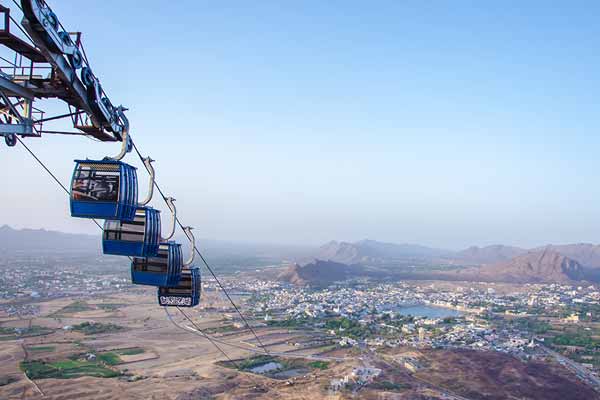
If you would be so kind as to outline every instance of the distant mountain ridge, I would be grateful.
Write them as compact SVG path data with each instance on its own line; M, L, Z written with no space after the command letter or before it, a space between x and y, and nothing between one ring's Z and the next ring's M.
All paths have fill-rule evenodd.
M587 281L600 282L600 245L585 243L541 246L530 250L512 246L496 245L481 247L475 246L456 252L413 244L394 244L365 239L355 242L331 241L320 247L307 259L310 249L297 246L256 245L206 240L202 241L211 259L235 269L250 265L264 265L302 257L307 262L298 262L280 277L286 281L307 283L319 281L331 282L360 276L381 279L450 279L516 282L564 282ZM56 253L101 254L101 235L72 234L42 229L15 229L5 225L0 227L0 254L22 253L35 254ZM429 270L430 266L443 267ZM413 265L419 265L418 269L413 270ZM453 266L449 270L443 266Z
M325 260L347 264L380 264L400 262L407 262L437 258L451 254L450 251L412 244L398 244L374 241L374 240L365 239L357 242L344 242L332 241L327 243L319 248L314 255L315 259Z
M449 270L439 269L427 271L426 270L394 269L386 271L375 268L370 268L357 264L349 265L333 261L317 260L304 264L295 264L289 267L279 275L277 279L297 285L310 285L314 286L327 285L334 282L357 278L369 278L377 280L400 280L405 279L491 282L516 283L551 283L572 284L585 281L600 281L600 274L590 274L579 262L563 255L552 249L545 248L521 254L509 260L493 264L487 264L477 267L467 267L457 270Z
M530 249L498 244L481 247L473 246L461 251L455 252L418 245L385 243L372 240L363 240L356 242L345 242L331 241L320 247L316 252L315 258L321 261L310 268L328 268L327 262L354 266L350 271L337 264L334 269L344 272L344 277L348 279L348 274L362 277L400 279L427 279L483 281L523 283L563 283L585 281L600 282L600 246L585 243L561 245L551 245ZM436 268L428 271L427 267L413 270L410 262L423 262L422 266L429 262L431 266L452 266L452 269ZM327 272L321 271L305 275L294 280L306 283ZM302 265L298 265L296 273L302 270ZM360 266L369 267L369 270L358 268Z
M422 262L429 262L454 264L475 265L490 264L509 260L517 256L528 252L527 249L499 244L482 247L474 246L458 252L415 244L400 244L381 242L373 240L365 239L355 242L331 241L323 245L313 254L314 258L349 264L356 264L373 265ZM600 266L600 250L598 256L598 263Z
M43 229L16 229L4 224L0 229L0 255L20 255L25 254L36 255L54 254L96 256L102 254L102 235L100 231L92 235L67 233ZM248 268L271 265L278 265L284 260L295 259L303 256L313 249L302 245L300 246L216 240L198 237L196 242L202 249L204 255L222 271L231 272ZM178 232L174 239L187 246L187 240L182 232Z
M549 249L555 251L576 261L585 268L600 268L600 246L587 243L542 246L531 249L499 244L490 245L481 247L475 245L460 251L453 251L413 244L396 244L366 239L355 242L331 241L321 246L311 254L309 260L313 258L348 264L376 265L417 262L428 262L434 264L442 264L472 266L489 265L509 261L516 257L529 253Z
M543 248L545 249L530 252L517 256L511 260L491 265L486 265L476 269L468 269L460 271L458 274L471 280L518 283L566 283L585 280L586 276L585 270L580 263L550 248Z
M7 225L0 226L0 251L5 253L8 252L21 252L25 251L30 253L45 252L57 253L64 252L89 253L99 253L101 250L101 238L100 231L97 236L81 234L74 234L42 229L14 229Z
M453 260L467 264L485 264L496 263L509 260L520 255L527 253L529 251L522 248L497 244L483 247L473 246L461 251L460 251L453 255Z

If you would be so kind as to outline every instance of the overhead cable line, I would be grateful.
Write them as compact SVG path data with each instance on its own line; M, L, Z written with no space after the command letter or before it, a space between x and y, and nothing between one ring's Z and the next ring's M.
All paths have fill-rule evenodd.
M27 33L13 17L9 15L9 18L17 27L25 36L27 39L33 43L35 43L31 36Z
M238 369L238 364L220 347L214 339L207 334L190 319L180 307L177 307L178 311L189 321L202 336L213 344L215 348L217 348L227 359L231 363ZM168 310L168 307L164 307L165 311L172 322L171 316Z
M34 45L41 50L41 55L51 64L53 75L55 72L69 93L75 95L76 99L66 100L60 95L56 96L70 104L82 104L91 110L90 115L94 129L88 133L102 140L122 140L122 150L117 157L100 160L100 163L117 163L130 150L129 146L133 146L149 173L149 168L134 142L126 138L130 125L124 114L124 106L114 107L101 87L98 78L92 74L85 52L80 40L80 35L77 36L77 43L73 43L69 33L44 0L31 0L27 4L24 0L21 7L16 0L11 1L24 13L23 20L27 22L23 28L12 16L8 16ZM243 322L252 333L266 354L269 353L254 329L243 314L202 254L192 241L193 254L198 255ZM22 137L31 136L32 128L28 127L25 133L20 133L21 139L14 133L6 136L7 145L13 146L17 139L69 197L71 191L57 179L56 175L22 142ZM98 228L103 229L99 222L92 218L106 219L107 213L77 214L73 211L74 196L71 200L71 215L92 219ZM128 170L122 173L130 180L120 180L124 189L135 184L135 174ZM134 196L125 196L129 203L126 208L128 213L135 210ZM157 182L153 180L150 186L158 189L168 206L169 202ZM77 70L83 67L82 63L86 65L81 71L80 81L85 91L78 85L73 85L77 80ZM4 94L0 93L13 112L19 116L12 104ZM174 219L182 230L190 237L180 220L174 214ZM128 220L129 215L122 214L128 218L117 218L121 220ZM19 122L24 123L24 117L19 117ZM72 120L76 124L75 118L71 114ZM69 133L55 131L51 133ZM33 127L37 134L42 134ZM134 168L128 165L129 169ZM44 50L48 51L49 55Z
M229 294L198 248L194 247L195 251L200 258L207 269L216 281L218 285L234 308L237 313L245 324L253 334L260 346L266 354L269 354L268 350L261 341L253 327L249 323ZM157 179L155 179L154 184L164 201L168 206L167 198L158 184ZM143 162L144 158L135 143L130 137L132 145L141 161ZM178 216L174 216L177 223L183 231L184 226L180 221Z
M258 350L255 348L248 347L226 341L216 338L200 329L181 308L177 308L184 316L194 327L194 328L183 326L176 322L171 315L167 310L165 306L165 310L169 319L172 324L178 328L187 332L193 333L204 338L209 338L213 341L222 345L231 347L257 354L264 354L263 350Z
M70 196L70 191L66 187L56 176L36 155L22 140L22 139L15 135L16 138L27 151L38 163L52 178L62 189L66 194ZM103 227L94 219L91 219L102 231Z
M64 184L63 185L56 176L34 152L16 135L18 141L20 142L27 151L37 162L52 178L66 194L70 195L70 193ZM199 332L203 333L205 338L211 342L219 351L225 355L225 357L237 367L236 363L224 352L224 350L217 345L213 338L201 331L201 329L184 313L180 310L185 317L194 325ZM91 220L102 230L103 230L102 226L94 219ZM164 307L166 312L171 320L170 314L168 312L167 307Z
M170 322L179 329L204 337L210 337L214 341L220 344L257 354L264 354L263 351L257 349L218 339L204 332L196 331L197 325L190 321L196 328L180 325L171 318L170 317ZM319 356L303 354L296 354L288 352L271 352L270 356L278 356L292 358L314 358L318 360L329 360L338 361L349 360L349 358L339 357L335 357ZM185 315L184 310L179 309L180 312ZM189 315L185 318L189 320Z
M244 316L216 275L200 251L195 246L195 250L202 260L204 264L211 274L234 308L245 324L253 334L265 354L270 354L262 342L255 331ZM45 164L17 135L17 139L26 150L51 177L68 196L70 192L67 188ZM154 184L164 201L167 202L166 197L155 179ZM143 158L137 147L132 141L133 146L141 160L143 161ZM91 219L99 229L103 230L103 228L95 219ZM183 226L178 217L176 217L177 223L183 231Z
M176 327L181 330L195 334L211 341L226 357L237 369L241 371L238 364L225 353L216 343L240 349L254 353L263 354L263 352L255 349L245 347L220 340L206 333L179 307L176 307L184 317L188 321L194 326L194 328L182 326L174 320L168 310L168 307L164 307L167 316L170 322ZM252 374L248 374L250 378L257 387L262 384L256 380L256 376Z
M12 1L22 12L22 7L16 0L12 0Z

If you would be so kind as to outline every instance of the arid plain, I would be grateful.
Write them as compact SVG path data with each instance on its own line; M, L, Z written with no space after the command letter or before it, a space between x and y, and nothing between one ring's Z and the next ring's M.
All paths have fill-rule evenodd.
M270 327L260 321L252 321L259 337L276 359L291 365L288 375L259 374L243 368L235 368L215 346L219 345L238 366L262 353L251 332L244 328L226 302L214 293L206 292L204 306L185 312L190 321L175 310L170 312L172 321L157 304L152 291L138 290L132 293L80 298L66 298L35 303L41 308L34 318L3 315L0 321L2 328L22 328L22 334L17 337L4 336L0 352L0 375L4 383L0 388L0 398L12 399L39 398L62 400L155 399L333 399L338 398L397 399L561 399L566 392L573 398L592 399L600 397L559 365L521 361L506 355L490 352L431 349L398 348L381 351L338 348L322 330L300 330ZM381 369L379 380L340 392L331 391L331 381L350 374L357 367ZM52 365L61 378L46 377L29 379L27 375L48 373L35 367ZM403 361L408 357L421 363L418 372L407 368ZM210 333L213 343L192 330L197 328ZM27 364L32 370L24 374Z

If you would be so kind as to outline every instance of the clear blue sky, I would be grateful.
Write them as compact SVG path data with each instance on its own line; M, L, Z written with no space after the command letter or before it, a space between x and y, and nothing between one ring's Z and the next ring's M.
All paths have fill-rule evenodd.
M53 0L49 2L67 28L84 31L84 42L95 71L114 103L128 105L134 140L155 159L160 183L177 199L181 215L204 238L316 244L332 239L353 240L368 238L397 242L413 242L450 248L497 243L531 246L552 242L600 242L600 134L600 2L578 2L384 1L368 2L334 1L281 2L123 1L82 2ZM89 221L68 218L68 202L22 149L0 146L3 186L0 222L18 226L94 232ZM117 152L117 145L96 143L87 139L49 136L27 142L67 182L76 157L97 157ZM64 109L48 103L47 109Z

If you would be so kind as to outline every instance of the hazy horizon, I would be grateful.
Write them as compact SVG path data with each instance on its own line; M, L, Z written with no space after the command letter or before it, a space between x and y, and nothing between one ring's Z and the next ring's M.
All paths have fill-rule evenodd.
M473 243L466 246L453 248L436 246L423 242L406 241L394 242L372 238L342 239L336 238L332 238L323 242L313 243L303 243L279 241L255 241L248 239L236 239L205 237L196 237L197 244L201 247L202 243L207 241L223 245L229 243L237 245L254 246L277 246L304 249L314 249L332 242L345 243L356 243L362 241L373 241L381 243L400 245L409 245L430 247L432 249L445 250L452 252L456 252L468 249L470 247L484 247L498 245L517 247L529 250L550 245L559 245L582 244L600 245L600 243L590 242L568 242L546 243L540 243L530 246L519 246L518 244L510 243L493 242L484 244L478 243ZM63 231L42 227L17 227L4 224L0 225L0 229L7 225L10 229L21 230L42 230L66 234L80 234L93 237L98 236L99 245L101 237L98 232L75 232ZM176 234L176 239L187 244L187 240L182 232Z
M456 249L500 243L529 248L549 243L600 242L596 226L600 226L600 188L596 183L599 117L600 59L597 50L599 3L549 5L545 2L486 4L467 2L428 5L417 2L378 2L375 6L357 2L284 4L269 1L256 4L231 4L176 2L165 8L163 3L106 1L73 8L70 2L57 0L51 5L69 30L82 30L86 52L112 101L128 106L133 137L143 153L156 159L157 178L167 194L177 198L178 212L185 224L194 226L197 236L228 240L317 246L330 240L354 241L367 238L396 243L416 243L439 248ZM98 229L89 221L69 218L68 199L19 145L14 148L0 147L3 164L3 205L0 211L0 224L94 234ZM25 141L65 184L69 181L75 158L98 158L118 152L118 144L99 143L80 137L46 135ZM155 23L132 23L130 16L136 13L138 22L156 20L155 9L161 9L160 30ZM67 109L48 101L46 110L62 113ZM139 169L141 195L146 191L146 175ZM133 154L123 160L140 167ZM156 197L152 204L166 210ZM47 129L67 127L49 123Z

